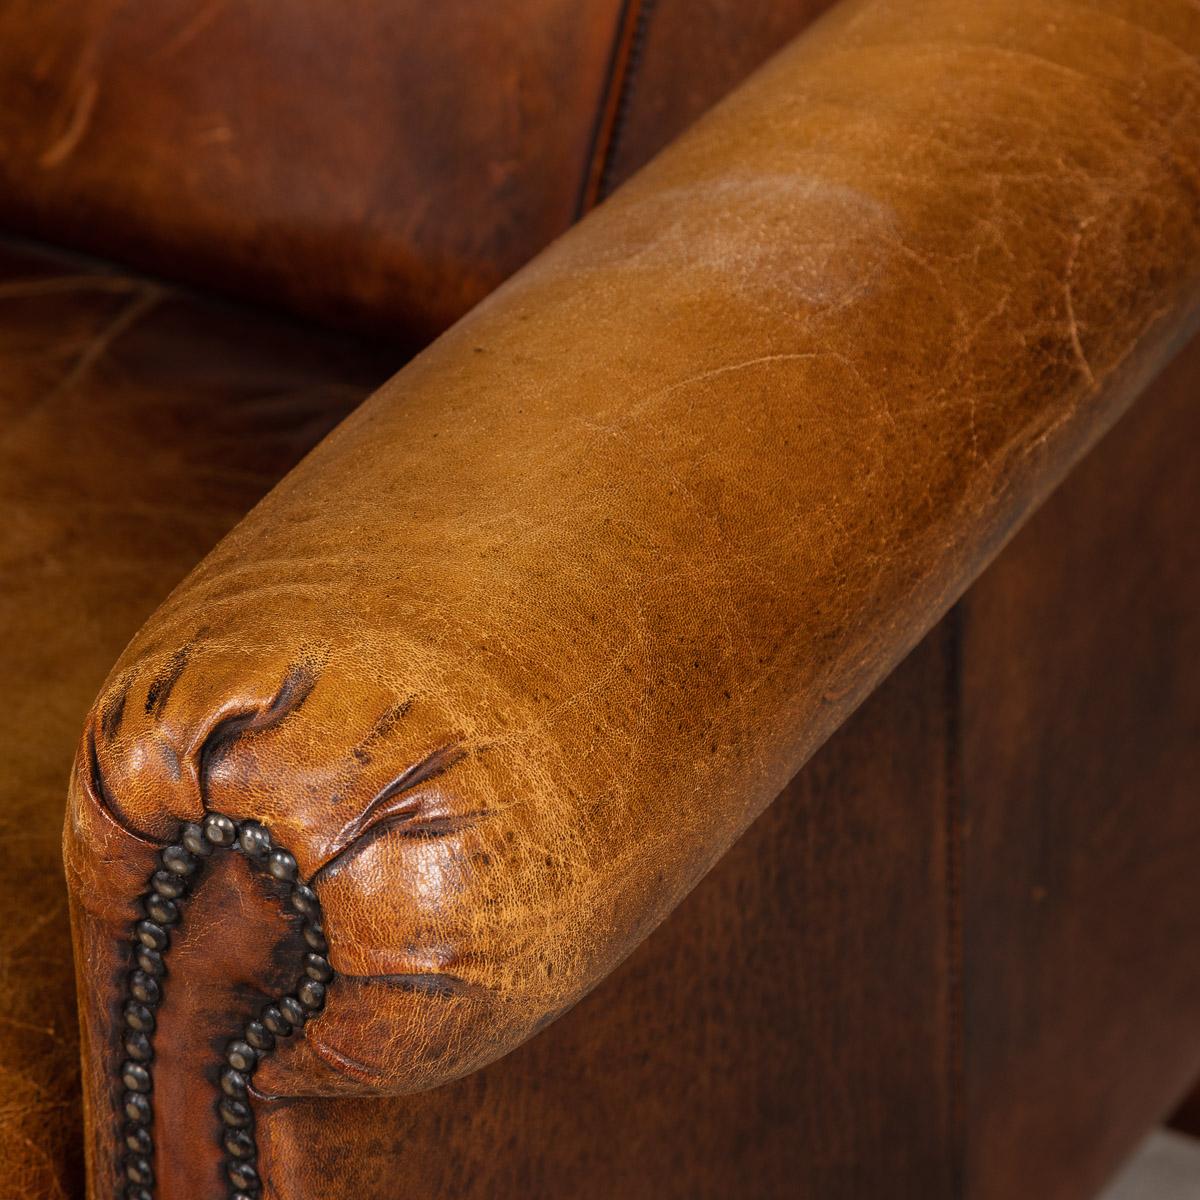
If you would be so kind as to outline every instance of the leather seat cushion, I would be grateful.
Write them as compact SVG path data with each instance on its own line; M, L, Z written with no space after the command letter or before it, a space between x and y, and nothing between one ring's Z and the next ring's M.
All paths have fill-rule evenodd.
M0 242L0 662L0 688L7 710L0 726L0 996L0 1161L5 1165L5 1191L29 1199L83 1195L77 1032L72 962L60 845L66 785L80 722L108 667L137 627L190 568L299 457L398 364L389 350L306 329L24 245Z

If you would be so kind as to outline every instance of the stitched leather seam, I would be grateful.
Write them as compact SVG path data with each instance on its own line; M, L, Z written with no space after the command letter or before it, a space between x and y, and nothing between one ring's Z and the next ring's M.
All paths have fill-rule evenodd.
M947 942L946 1039L949 1138L951 1148L950 1195L956 1199L964 1194L966 1136L964 1040L965 1036L963 874L964 840L964 790L962 756L962 661L965 614L960 601L947 613L945 641L946 671L945 766L945 934Z
M612 184L611 176L617 148L631 108L633 82L641 60L654 0L624 0L618 22L604 88L589 149L585 172L575 216L577 221L608 196Z
M209 813L202 824L187 823L179 827L176 839L159 853L131 932L132 969L126 983L123 1011L125 1056L118 1070L120 1085L119 1119L123 1118L118 1193L128 1200L153 1200L156 1194L153 1133L153 1089L155 1013L162 1002L167 974L166 959L173 933L184 917L185 899L203 873L203 864L219 850L235 850L286 888L286 899L302 919L306 947L295 989L267 1006L227 1044L216 1107L224 1170L231 1200L256 1200L262 1189L249 1093L251 1077L258 1064L274 1050L276 1039L289 1036L322 1011L333 972L328 960L320 904L313 889L298 879L296 860L286 849L273 845L268 829L254 821L238 822L222 814Z

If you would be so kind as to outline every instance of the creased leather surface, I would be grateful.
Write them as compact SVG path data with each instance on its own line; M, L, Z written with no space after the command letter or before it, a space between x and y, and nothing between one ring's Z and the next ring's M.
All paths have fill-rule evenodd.
M175 592L118 663L92 718L107 810L94 809L78 776L66 843L70 868L98 887L77 893L97 921L120 916L120 880L107 888L82 832L101 817L156 839L208 807L265 821L317 881L339 977L326 1014L255 1077L262 1091L283 1095L407 1091L433 1086L491 1061L576 1001L649 932L986 562L1018 522L1121 411L1191 323L1200 276L1197 180L1200 14L1190 3L930 2L852 4L788 51L619 194L426 352L335 433ZM269 713L258 729L202 752L223 719ZM149 690L169 674L170 698L146 712Z
M63 795L79 721L119 648L175 582L299 456L353 406L384 372L374 351L196 300L157 284L10 243L0 243L0 657L5 716L0 725L0 1066L0 1196L45 1200L82 1194L77 1021L61 851Z

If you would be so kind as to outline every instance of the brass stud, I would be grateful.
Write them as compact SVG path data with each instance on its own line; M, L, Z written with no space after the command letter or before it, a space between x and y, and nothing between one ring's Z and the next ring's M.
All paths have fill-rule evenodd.
M136 960L140 968L145 972L156 977L162 977L165 973L165 964L162 954L158 951L139 944L136 948Z
M205 819L203 825L205 838L213 845L219 847L232 846L237 836L237 826L229 817L221 814L211 813Z
M152 1154L153 1150L153 1140L150 1131L143 1125L128 1124L124 1129L124 1141L127 1148L133 1153L145 1156Z
M324 1007L326 990L324 984L314 979L304 979L300 984L297 990L297 997L306 1009L315 1012L319 1011Z
M220 1075L220 1085L224 1094L232 1098L240 1099L245 1096L249 1080L245 1074L237 1069L228 1068Z
M163 927L147 918L138 922L135 928L135 934L140 942L148 948L163 951L169 944L169 935Z
M228 1046L226 1052L226 1060L233 1069L246 1073L251 1073L257 1064L258 1058L256 1051L246 1042L239 1039L231 1042Z
M161 926L168 926L176 924L180 917L180 909L174 900L151 893L144 901L144 907L149 919Z
M192 854L198 857L207 857L211 854L214 847L206 835L204 828L200 824L188 823L183 826L180 840L185 848Z
M273 1034L280 1037L288 1037L293 1031L292 1023L285 1017L276 1005L267 1005L260 1013L261 1023Z
M320 915L320 905L315 891L310 887L302 883L296 883L292 889L291 900L293 907L304 916L319 919Z
M171 899L177 899L183 896L187 889L187 881L185 877L165 870L157 870L151 878L151 887L156 894Z
M195 859L184 846L175 844L167 847L161 852L161 860L165 869L171 873L183 876L191 875L195 871L197 864Z
M249 1191L257 1190L259 1186L259 1176L253 1165L247 1162L235 1161L227 1164L226 1169L228 1177L235 1187Z
M252 1112L248 1104L241 1100L227 1096L222 1098L218 1110L222 1123L228 1127L241 1129L250 1126L252 1122Z
M152 1010L145 1005L131 1001L126 1004L124 1010L124 1017L126 1025L135 1030L147 1033L153 1033L155 1026L155 1018Z
M125 1160L125 1171L127 1179L136 1184L143 1185L152 1185L154 1181L153 1169L148 1158L137 1155L132 1155Z
M307 1011L297 998L289 995L282 998L278 1001L278 1007L284 1018L297 1028L303 1026L307 1019L308 1015Z
M288 851L277 848L270 853L267 865L271 875L280 881L289 882L294 880L298 869L296 860Z
M257 859L265 857L271 851L271 839L266 830L256 822L244 822L241 827L238 834L238 848L250 858Z
M275 1047L275 1037L260 1021L249 1021L244 1032L245 1039L256 1051L269 1052Z
M151 1089L151 1076L146 1067L133 1061L127 1061L122 1064L121 1078L126 1088L133 1092L148 1093Z
M313 952L305 953L303 961L305 972L310 978L322 983L327 983L333 978L333 971L328 959Z
M223 1143L227 1152L235 1158L243 1160L253 1159L256 1153L256 1146L253 1138L243 1130L228 1130L223 1139Z
M148 1005L154 1005L158 1003L161 997L161 987L155 978L143 971L137 970L132 973L129 986L131 994L138 1000Z
M124 1049L131 1059L143 1063L151 1061L153 1057L153 1050L151 1041L144 1033L136 1032L129 1032L124 1039Z

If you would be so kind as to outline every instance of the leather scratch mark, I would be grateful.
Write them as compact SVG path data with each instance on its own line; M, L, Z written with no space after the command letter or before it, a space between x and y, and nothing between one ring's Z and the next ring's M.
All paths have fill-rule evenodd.
M94 112L99 90L95 79L91 78L84 81L79 91L64 130L41 154L38 161L41 168L49 170L61 166L80 144L88 129Z
M360 835L370 824L375 814L387 801L403 792L411 790L442 774L464 757L467 752L457 744L452 744L435 751L416 764L408 768L384 788L378 794L367 806L361 815L342 832L351 838Z
M106 292L125 294L142 290L144 284L139 280L116 274L101 275L67 275L44 278L14 279L0 284L0 301L29 299L37 296L67 294L75 292Z
M162 46L156 57L163 59L169 58L183 49L206 29L221 13L226 6L228 0L212 0L207 4L202 6L191 19L182 26L177 33Z
M1088 218L1080 223L1073 237L1064 273L1064 297L1068 323L1069 335L1076 359L1090 386L1095 387L1096 379L1082 345L1073 301L1072 280L1076 261L1085 231L1092 222L1093 218Z
M486 985L473 983L453 974L438 972L428 973L369 975L338 975L339 989L347 989L355 985L367 989L382 987L442 1002L456 1000L480 1001L490 999L496 989ZM307 1034L307 1042L316 1055L339 1072L366 1082L374 1082L380 1078L380 1069L376 1066L352 1057L323 1038L318 1027Z
M376 984L405 992L438 998L469 997L487 994L491 989L472 983L453 974L439 973L413 973L361 976L341 976L343 980L354 982L361 980L369 984Z
M96 337L89 342L71 369L52 390L47 401L68 393L84 379L111 348L117 340L158 304L164 294L163 289L153 286L145 286Z

